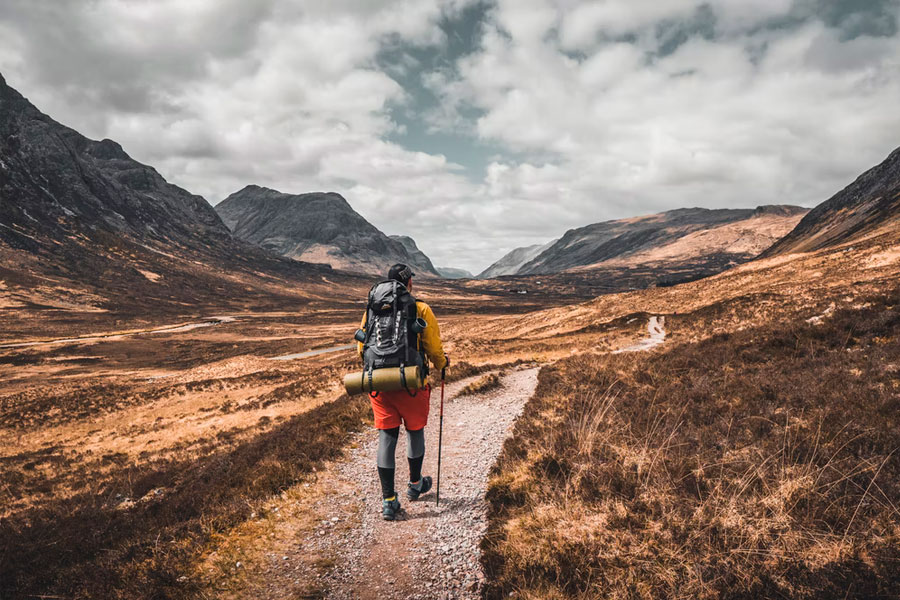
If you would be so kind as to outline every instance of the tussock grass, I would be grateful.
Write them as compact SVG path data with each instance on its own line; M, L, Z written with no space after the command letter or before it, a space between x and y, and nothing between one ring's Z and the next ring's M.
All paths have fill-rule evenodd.
M519 598L885 598L900 595L900 292L870 299L858 310L838 310L817 327L797 317L791 326L767 325L646 354L573 357L541 371L539 385L495 467L489 487L489 530L482 544L489 598L507 597L512 591Z
M500 375L497 373L490 373L467 385L463 389L459 391L458 396L464 396L475 395L487 392L498 388L502 386Z

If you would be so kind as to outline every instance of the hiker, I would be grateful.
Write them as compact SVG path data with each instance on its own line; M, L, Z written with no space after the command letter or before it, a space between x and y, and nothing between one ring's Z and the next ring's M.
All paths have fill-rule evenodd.
M401 422L407 431L407 454L409 466L409 481L406 492L407 498L413 502L432 488L432 478L421 473L425 450L424 428L427 424L430 402L430 386L426 385L420 389L369 393L375 420L375 426L379 431L379 443L377 453L377 468L383 495L382 515L385 520L394 520L401 508L394 485L395 475L395 455ZM361 332L370 331L366 343L358 342L359 354L367 368L378 367L379 355L372 349L380 336L371 306L375 297L394 298L394 311L408 311L408 319L387 319L387 323L413 323L406 331L405 351L409 356L400 360L410 367L420 367L423 382L428 371L426 356L437 370L444 371L450 362L443 350L438 323L431 309L426 303L417 300L411 295L413 272L406 264L394 264L388 272L388 281L377 284L369 293L369 305L362 319ZM405 361L410 358L415 362L411 365ZM369 323L370 312L374 323Z

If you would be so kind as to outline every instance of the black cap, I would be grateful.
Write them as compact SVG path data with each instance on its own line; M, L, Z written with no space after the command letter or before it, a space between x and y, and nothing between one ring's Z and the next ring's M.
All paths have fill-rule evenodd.
M415 275L409 266L401 263L392 265L388 272L388 279L396 280L404 284L408 283L411 277Z

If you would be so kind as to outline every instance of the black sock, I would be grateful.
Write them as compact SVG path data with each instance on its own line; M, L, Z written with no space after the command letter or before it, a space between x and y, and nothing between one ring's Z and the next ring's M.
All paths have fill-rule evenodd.
M421 470L423 462L424 455L416 458L408 458L409 467L410 475L409 480L411 483L418 482L421 478Z
M382 489L383 499L393 498L396 494L394 488L395 468L378 467L378 473Z

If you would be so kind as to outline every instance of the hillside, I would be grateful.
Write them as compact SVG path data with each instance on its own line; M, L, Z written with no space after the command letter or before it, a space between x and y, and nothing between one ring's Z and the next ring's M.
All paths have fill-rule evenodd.
M807 209L797 207L768 206L752 210L711 211L704 209L683 209L660 214L598 224L571 231L519 270L519 274L464 282L469 289L497 293L526 293L533 299L572 296L586 299L602 295L654 287L666 287L711 276L751 260L794 227ZM542 272L552 267L564 269L556 272ZM533 269L541 273L521 274Z
M403 242L390 238L355 211L343 197L335 193L310 193L294 195L254 185L250 185L230 196L215 207L224 222L236 237L292 259L330 265L334 268L371 274L384 274L391 265L399 262L410 264L419 275L437 275L431 262L420 251L416 257L409 252Z
M251 305L258 308L303 302L328 292L322 276L339 277L326 267L284 260L234 238L206 200L167 182L155 169L135 161L113 140L93 141L42 113L0 77L0 307L5 308L0 321L4 337L25 333L40 325L29 315L40 314L42 319L73 323L67 313L134 319L164 319L166 314L192 314L200 310ZM309 281L308 286L282 285L282 281Z
M473 278L472 273L464 269L445 267L437 267L437 270L441 277L448 279L469 279Z
M790 206L767 206L754 209L719 209L685 208L652 215L599 223L568 231L562 238L520 268L516 274L551 274L576 268L597 267L611 264L637 266L648 260L663 260L670 263L715 263L724 268L731 264L745 262L753 258L793 228L806 209Z
M393 235L388 236L393 240L400 242L409 254L410 258L408 264L415 268L414 270L418 269L417 275L440 275L439 271L433 264L427 255L419 249L414 239L408 236L400 235Z
M813 251L842 244L875 231L886 225L900 222L900 148L897 148L885 161L862 174L852 183L827 201L817 206L802 219L795 229L765 252L763 256L769 257L796 252Z
M503 276L517 274L524 265L532 260L556 243L557 239L545 244L541 244L517 248L509 252L482 272L478 274L477 278L482 279L488 279Z

